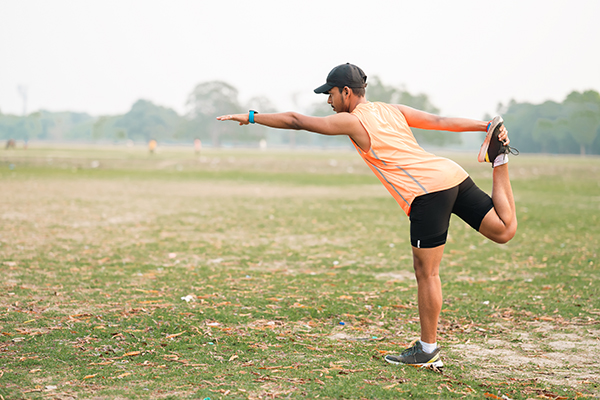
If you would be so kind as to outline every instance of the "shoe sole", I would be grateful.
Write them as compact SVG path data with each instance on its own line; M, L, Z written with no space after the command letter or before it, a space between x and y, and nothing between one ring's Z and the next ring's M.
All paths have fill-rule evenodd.
M415 364L408 364L397 361L393 361L386 358L385 357L385 361L391 364L398 365L406 365L415 367L420 368L427 368L434 367L439 369L443 367L444 365L442 361L441 360L437 360L433 362L429 363Z
M478 156L478 162L493 162L493 160L487 160L487 153L491 139L496 128L503 123L503 119L498 116L493 119L489 130L480 149Z

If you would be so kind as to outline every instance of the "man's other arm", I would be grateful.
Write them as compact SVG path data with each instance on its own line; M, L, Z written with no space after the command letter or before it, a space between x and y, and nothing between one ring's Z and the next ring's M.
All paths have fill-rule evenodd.
M488 122L487 122L464 118L444 117L439 116L422 111L403 105L393 105L402 112L409 126L415 128L429 130L439 130L455 132L476 131L486 131Z

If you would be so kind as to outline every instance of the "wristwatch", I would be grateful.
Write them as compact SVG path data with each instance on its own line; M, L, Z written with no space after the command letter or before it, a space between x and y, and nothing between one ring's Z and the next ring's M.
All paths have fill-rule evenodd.
M254 110L249 110L249 122L253 124L255 123L254 118L254 114L258 114L258 112Z

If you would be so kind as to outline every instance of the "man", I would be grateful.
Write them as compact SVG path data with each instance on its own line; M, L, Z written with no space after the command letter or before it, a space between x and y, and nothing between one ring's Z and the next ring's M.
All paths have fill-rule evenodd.
M366 76L360 68L351 64L343 64L336 67L329 73L326 83L314 92L328 94L328 102L337 114L325 117L311 117L292 112L268 114L260 114L252 110L248 114L225 115L216 119L237 121L241 125L256 123L275 128L305 130L326 135L348 135L358 152L410 218L410 230L414 268L418 286L418 305L421 329L420 339L398 356L387 355L385 360L394 364L443 367L435 335L442 304L442 294L439 270L449 225L450 215L454 213L483 235L497 243L505 243L515 236L517 221L514 200L508 174L509 139L501 117L485 122L462 118L448 118L436 116L407 106L368 102L365 97ZM417 143L409 127L457 132L470 131L488 131L478 157L479 162L491 162L493 169L493 186L491 198L477 187L465 171L455 162L426 152Z

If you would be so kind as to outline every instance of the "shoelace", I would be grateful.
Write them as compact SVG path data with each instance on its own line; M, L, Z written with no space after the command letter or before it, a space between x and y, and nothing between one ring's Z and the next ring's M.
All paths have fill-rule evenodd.
M508 150L508 154L509 153L513 155L518 155L520 154L519 150L513 147L507 146Z
M418 339L409 344L410 347L403 351L402 354L402 355L409 356L414 355L419 352L420 348L417 344Z
M508 145L502 144L501 153L507 154L518 155L520 154L518 149L515 148Z

